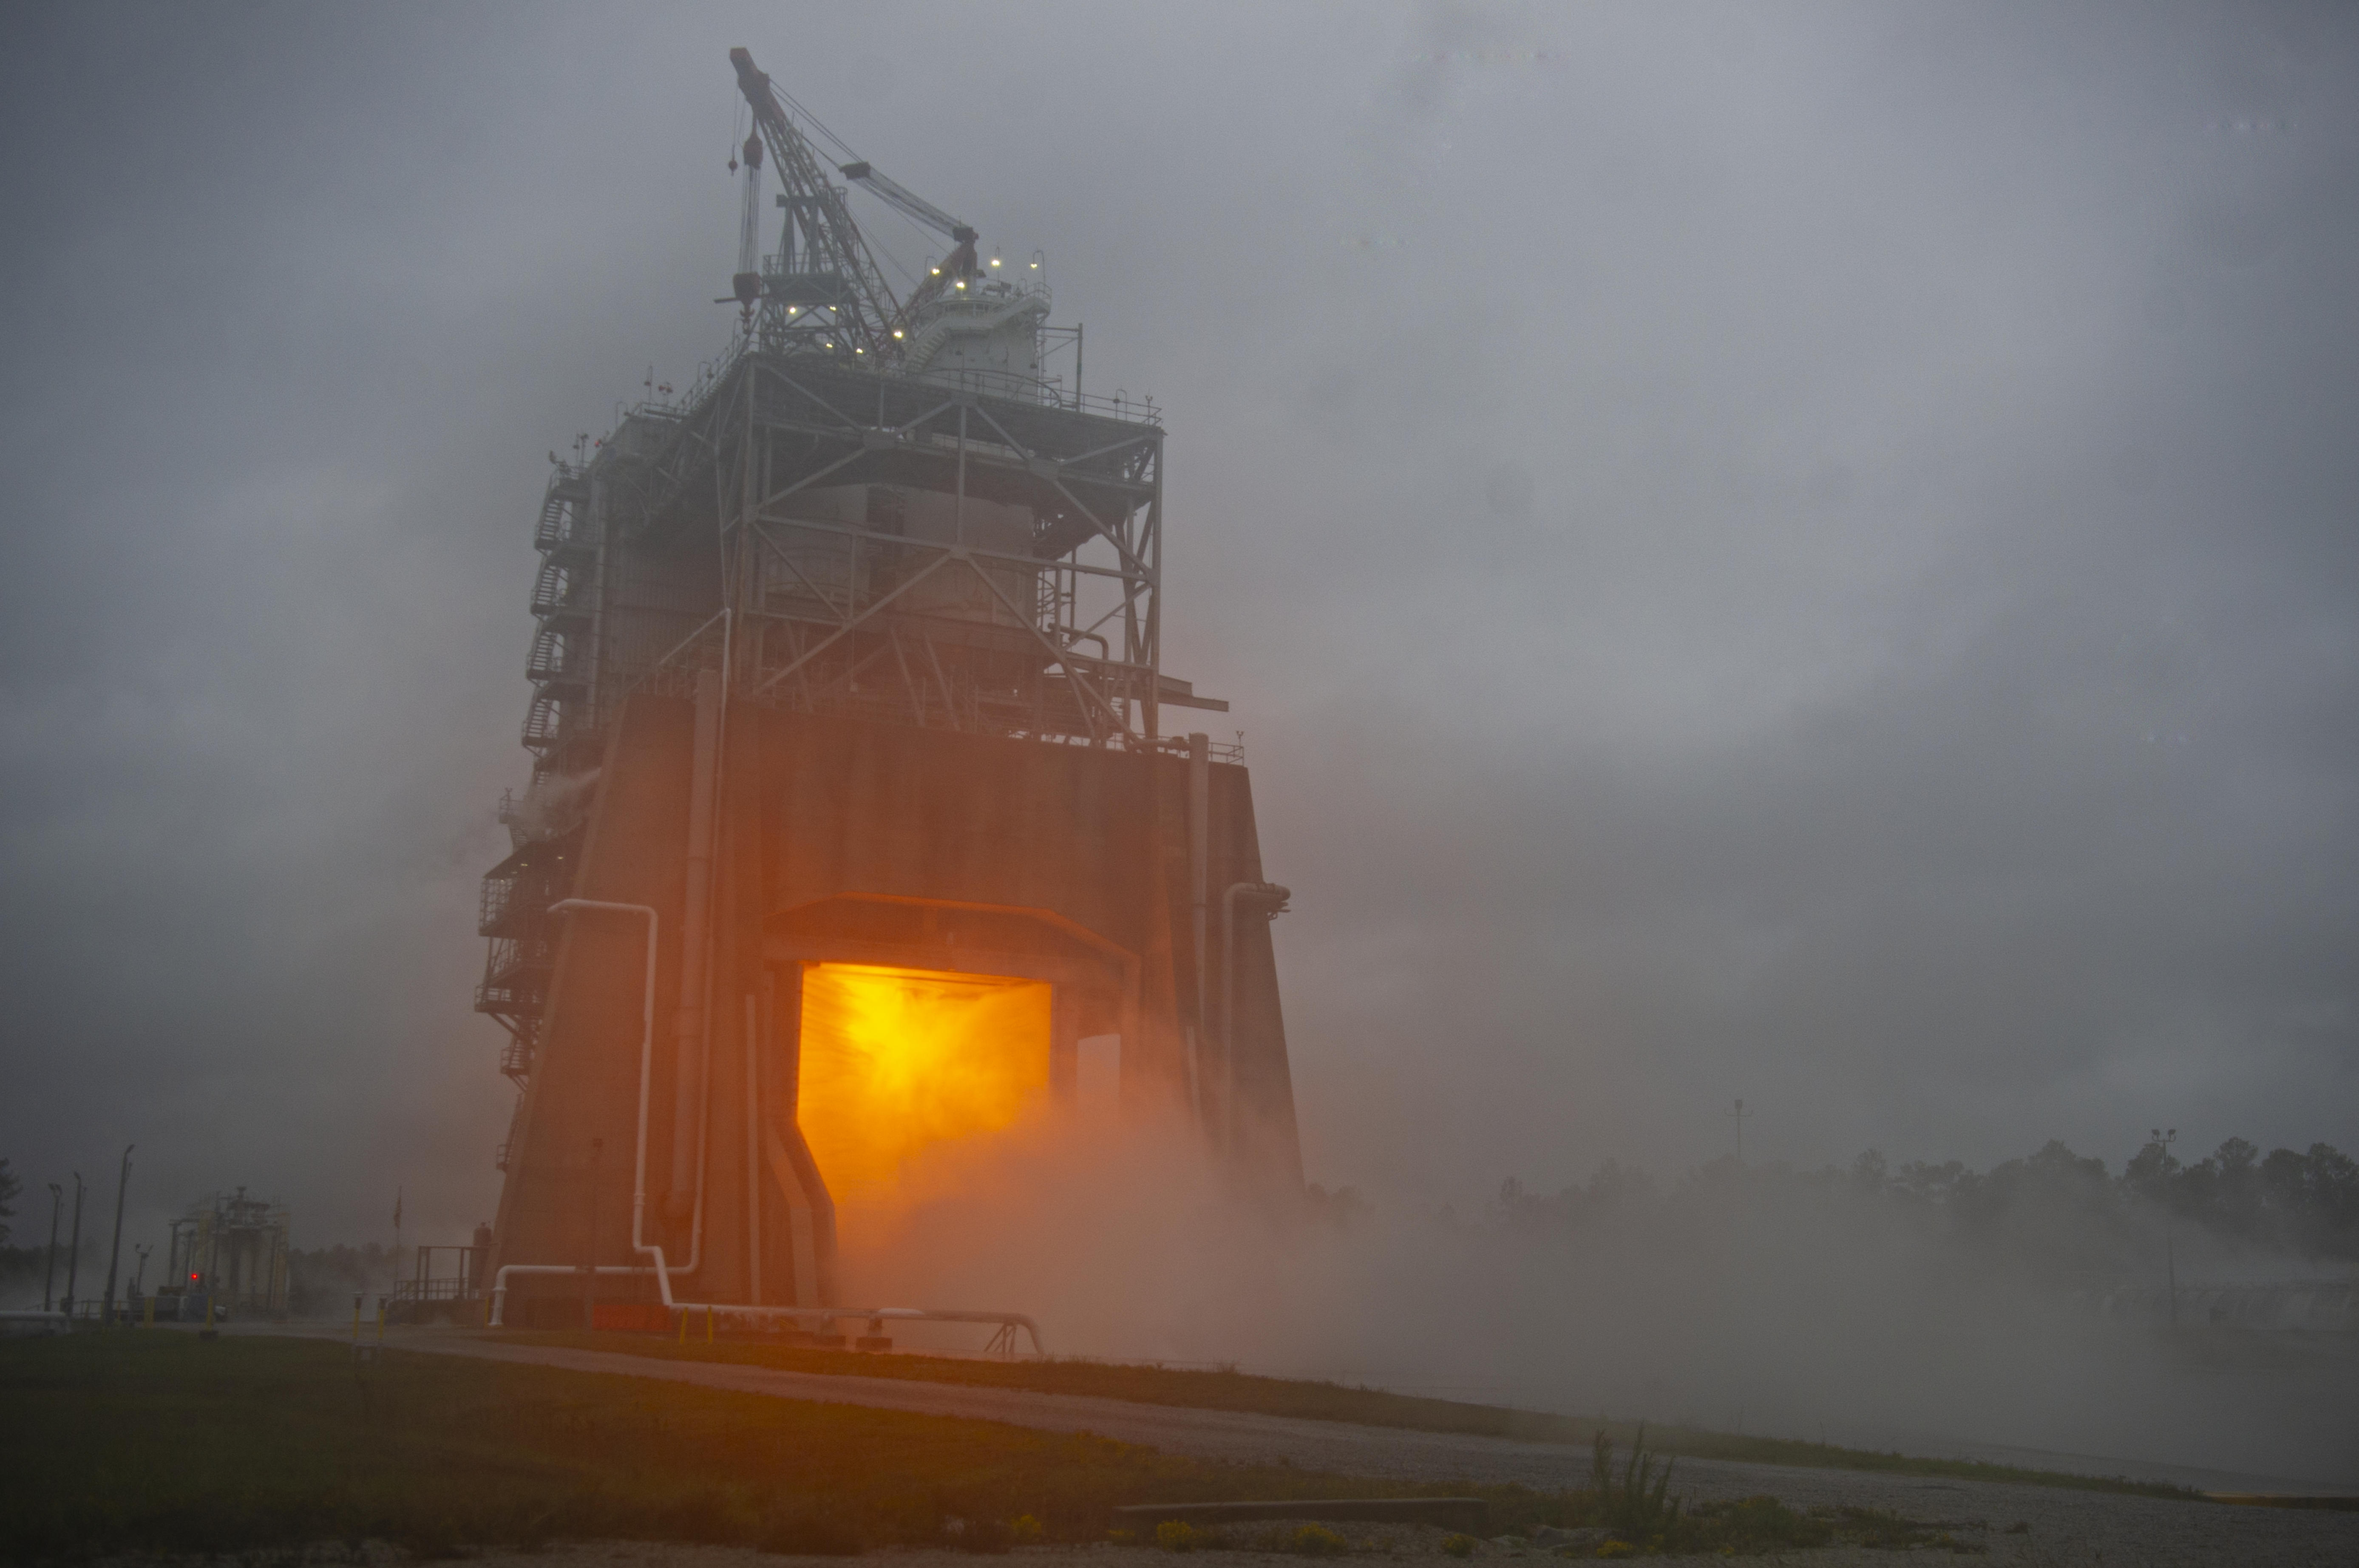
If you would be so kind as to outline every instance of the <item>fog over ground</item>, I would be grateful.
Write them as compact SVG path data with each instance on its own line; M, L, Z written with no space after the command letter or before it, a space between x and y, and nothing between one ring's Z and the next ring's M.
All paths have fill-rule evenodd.
M2213 1143L2359 1146L2359 20L2332 5L938 6L53 6L19 9L0 70L5 390L0 390L0 1150L30 1184L80 1168L107 1201L121 1145L136 1141L135 1231L205 1190L244 1183L294 1206L298 1244L385 1238L397 1186L414 1238L454 1239L491 1211L508 1103L493 1023L471 1014L475 879L505 849L492 803L522 777L530 526L551 450L604 430L649 374L680 385L728 337L735 43L868 158L1016 254L1046 250L1060 323L1087 322L1091 388L1155 395L1171 427L1166 668L1231 701L1254 773L1268 871L1297 892L1277 934L1310 1174L1405 1217L1476 1207L1508 1175L1552 1191L1611 1156L1668 1175L1727 1151L1739 1095L1750 1159L2007 1159L2055 1137L2118 1163L2153 1124ZM923 242L885 219L876 235L913 265Z

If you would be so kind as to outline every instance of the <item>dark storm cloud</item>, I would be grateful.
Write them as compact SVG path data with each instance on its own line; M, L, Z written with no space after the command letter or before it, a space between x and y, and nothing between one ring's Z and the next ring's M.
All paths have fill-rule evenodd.
M443 1231L487 1213L506 1108L492 1025L469 1014L473 878L501 849L489 803L515 781L538 459L721 346L734 223L727 47L740 42L877 166L1049 263L1061 319L1089 322L1093 389L1156 394L1172 423L1171 668L1237 703L1273 872L1299 891L1279 935L1313 1175L1422 1201L1572 1176L1606 1153L1666 1166L1719 1151L1736 1094L1773 1155L2003 1158L2058 1135L2116 1158L2153 1121L2267 1141L2359 1141L2353 1121L2354 603L2354 27L2337 10L1963 7L1621 8L83 8L40 16L5 64L7 141L5 674L7 1154L36 1178L137 1140L155 1203L247 1181L289 1198L310 1240L382 1230L395 1184Z

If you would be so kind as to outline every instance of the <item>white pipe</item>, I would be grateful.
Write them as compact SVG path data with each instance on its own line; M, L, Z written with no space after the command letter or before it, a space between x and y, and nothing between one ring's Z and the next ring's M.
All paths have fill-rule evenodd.
M1201 731L1188 734L1188 855L1192 943L1191 955L1196 991L1193 1027L1188 1037L1187 1065L1190 1102L1200 1130L1210 1133L1204 1101L1202 1061L1206 1039L1211 1031L1207 904L1209 860L1209 737Z
M632 1239L633 1250L655 1260L651 1265L588 1265L592 1275L653 1275L663 1304L668 1310L803 1320L865 1319L875 1323L886 1318L998 1324L1005 1327L1022 1327L1031 1338L1036 1354L1043 1353L1038 1326L1024 1314L935 1309L889 1308L835 1308L806 1309L675 1301L670 1287L670 1274L694 1271L701 1244L702 1179L700 1170L698 1220L690 1261L676 1270L667 1263L661 1246L643 1242L649 1089L651 1077L658 913L652 906L569 898L549 905L551 914L582 909L643 914L647 921L639 1098L637 1109ZM508 1264L496 1271L489 1326L504 1326L505 1299L511 1275L582 1275L582 1264ZM706 1074L708 1096L712 1075Z

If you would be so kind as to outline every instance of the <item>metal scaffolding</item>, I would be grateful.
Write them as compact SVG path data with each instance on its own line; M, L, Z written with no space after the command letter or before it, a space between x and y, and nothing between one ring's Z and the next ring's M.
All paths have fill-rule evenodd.
M1226 708L1160 671L1163 428L1152 406L1084 398L1037 382L1029 397L974 387L973 372L928 379L873 372L824 351L771 351L748 334L680 407L647 404L630 412L584 464L556 463L534 531L542 559L530 600L537 625L527 664L533 688L521 738L535 758L533 788L502 805L513 848L483 884L478 928L492 943L475 1004L510 1032L502 1069L521 1085L529 1073L554 953L546 907L569 891L588 786L610 722L634 691L690 692L699 669L722 670L732 697L786 709L1115 750L1175 750L1160 729L1165 708Z
M1049 300L1037 255L1010 276L979 254L973 231L856 161L843 176L958 241L906 300L896 299L816 154L765 75L739 50L732 58L757 128L746 145L739 329L728 351L680 399L641 403L577 463L556 460L533 531L541 560L532 589L531 697L521 738L534 757L532 787L502 806L512 850L484 879L478 924L490 946L475 1005L509 1031L502 1069L521 1087L530 1075L554 960L549 906L570 892L588 798L610 725L634 692L690 696L701 671L718 671L729 699L802 712L1120 751L1177 750L1160 730L1165 708L1226 708L1160 671L1164 428L1152 402L1082 395L1079 330L1047 327ZM765 148L784 190L777 251L754 256ZM1075 352L1071 388L1045 370L1049 346L1069 342Z

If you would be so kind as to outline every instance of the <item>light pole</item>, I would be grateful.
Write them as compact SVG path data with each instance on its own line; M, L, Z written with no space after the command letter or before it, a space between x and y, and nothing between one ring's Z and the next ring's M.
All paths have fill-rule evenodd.
M53 1285L55 1253L62 1201L62 1185L52 1181L47 1184L53 1196L52 1222L49 1235L44 1284L44 1313L51 1312L53 1305Z
M70 1318L72 1313L78 1272L80 1230L84 1184L78 1173L72 1173L75 1187L71 1239L69 1259L69 1281L62 1305Z
M152 1249L152 1243L141 1243L135 1246L135 1251L137 1260L134 1280L130 1288L130 1295L136 1298L141 1294L144 1282L144 1266Z
M122 1224L130 1156L136 1145L126 1145L121 1159L118 1176L118 1193L112 1236L105 1297L102 1314L102 1325L111 1326L114 1319L115 1289L118 1274Z

